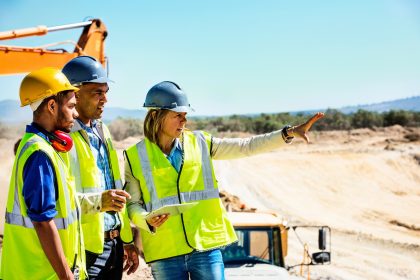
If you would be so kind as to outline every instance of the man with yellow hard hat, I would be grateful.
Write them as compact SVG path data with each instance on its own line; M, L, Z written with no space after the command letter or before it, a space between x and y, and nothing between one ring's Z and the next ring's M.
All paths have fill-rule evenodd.
M83 279L85 275L84 250L79 220L80 214L74 185L70 179L66 165L58 152L68 151L72 145L72 140L67 134L71 129L77 116L75 93L78 89L72 86L66 77L60 70L53 68L42 68L28 74L23 80L20 87L20 96L21 106L30 105L33 112L33 122L26 127L26 131L18 147L11 177L6 210L1 269L0 278L5 280L16 279Z

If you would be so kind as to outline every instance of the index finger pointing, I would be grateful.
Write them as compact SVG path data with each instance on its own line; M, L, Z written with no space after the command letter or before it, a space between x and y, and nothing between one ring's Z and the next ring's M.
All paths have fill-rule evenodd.
M324 117L324 113L320 112L317 113L309 119L308 124L312 126L313 124L314 123L323 117Z

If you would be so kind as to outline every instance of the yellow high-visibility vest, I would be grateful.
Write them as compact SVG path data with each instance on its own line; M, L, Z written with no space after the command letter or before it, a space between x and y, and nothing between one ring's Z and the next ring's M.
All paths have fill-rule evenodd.
M139 181L145 209L150 212L164 205L189 202L199 202L196 206L180 215L169 217L169 219L152 234L140 228L144 253L146 262L150 262L190 253L194 251L204 251L222 247L235 242L237 238L233 227L228 219L226 212L219 197L219 192L213 169L210 153L211 135L200 131L183 133L183 162L179 174L174 168L156 144L150 142L147 138L126 150L126 155L130 165L133 176Z
M73 147L71 151L65 155L67 161L72 175L75 181L77 191L81 193L101 193L105 190L101 186L100 172L97 166L96 161L90 147L88 135L80 126L76 121L74 131L69 134L73 140ZM91 214L83 214L81 219L84 236L84 242L86 250L94 253L101 254L104 248L104 211ZM117 153L113 146L108 128L100 121L97 125L98 131L105 144L109 158L110 166L114 180L115 189L122 189L123 186L119 169ZM133 237L126 207L119 213L121 225L120 235L123 242L128 243L133 242Z
M17 155L14 163L7 203L2 254L1 273L2 279L59 279L43 250L32 222L27 214L27 207L22 194L23 186L23 172L26 161L35 151L42 151L48 156L52 163L55 173L58 192L58 198L56 202L57 215L53 219L57 228L66 260L69 267L79 266L80 272L80 278L85 280L85 257L80 223L79 219L80 211L73 182L68 173L67 167L60 156L44 138L32 133L26 133L23 138L17 151Z

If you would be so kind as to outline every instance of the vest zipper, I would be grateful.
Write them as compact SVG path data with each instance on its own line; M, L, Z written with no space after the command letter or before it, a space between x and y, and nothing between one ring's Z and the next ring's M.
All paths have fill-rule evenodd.
M77 252L74 257L73 264L71 268L71 272L74 273L76 267L77 259L77 254L78 256Z
M185 152L184 151L184 138L182 134L181 138L182 137L181 141L182 153L181 152L182 157L180 169L178 173L177 184L177 191L178 195L179 203L182 203L180 192L180 188L179 183L184 163ZM196 249L189 243L188 238L186 233L185 224L182 212L180 215L184 234L185 240L188 246L195 251Z

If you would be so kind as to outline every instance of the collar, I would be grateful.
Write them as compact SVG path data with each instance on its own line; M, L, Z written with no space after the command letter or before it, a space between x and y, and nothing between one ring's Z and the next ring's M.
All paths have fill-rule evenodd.
M74 126L72 127L71 132L76 132L82 130L87 130L88 128L92 129L96 127L102 121L98 120L91 120L91 127L86 126L85 124L78 119L76 119L75 123L74 121Z
M181 152L182 152L182 148L181 143L178 138L175 138L175 142L173 147L170 152L168 156L172 156L175 152L177 150Z
M39 136L45 140L50 143L49 137L38 129L34 123L30 123L32 124L26 126L26 133L31 133L35 134Z

